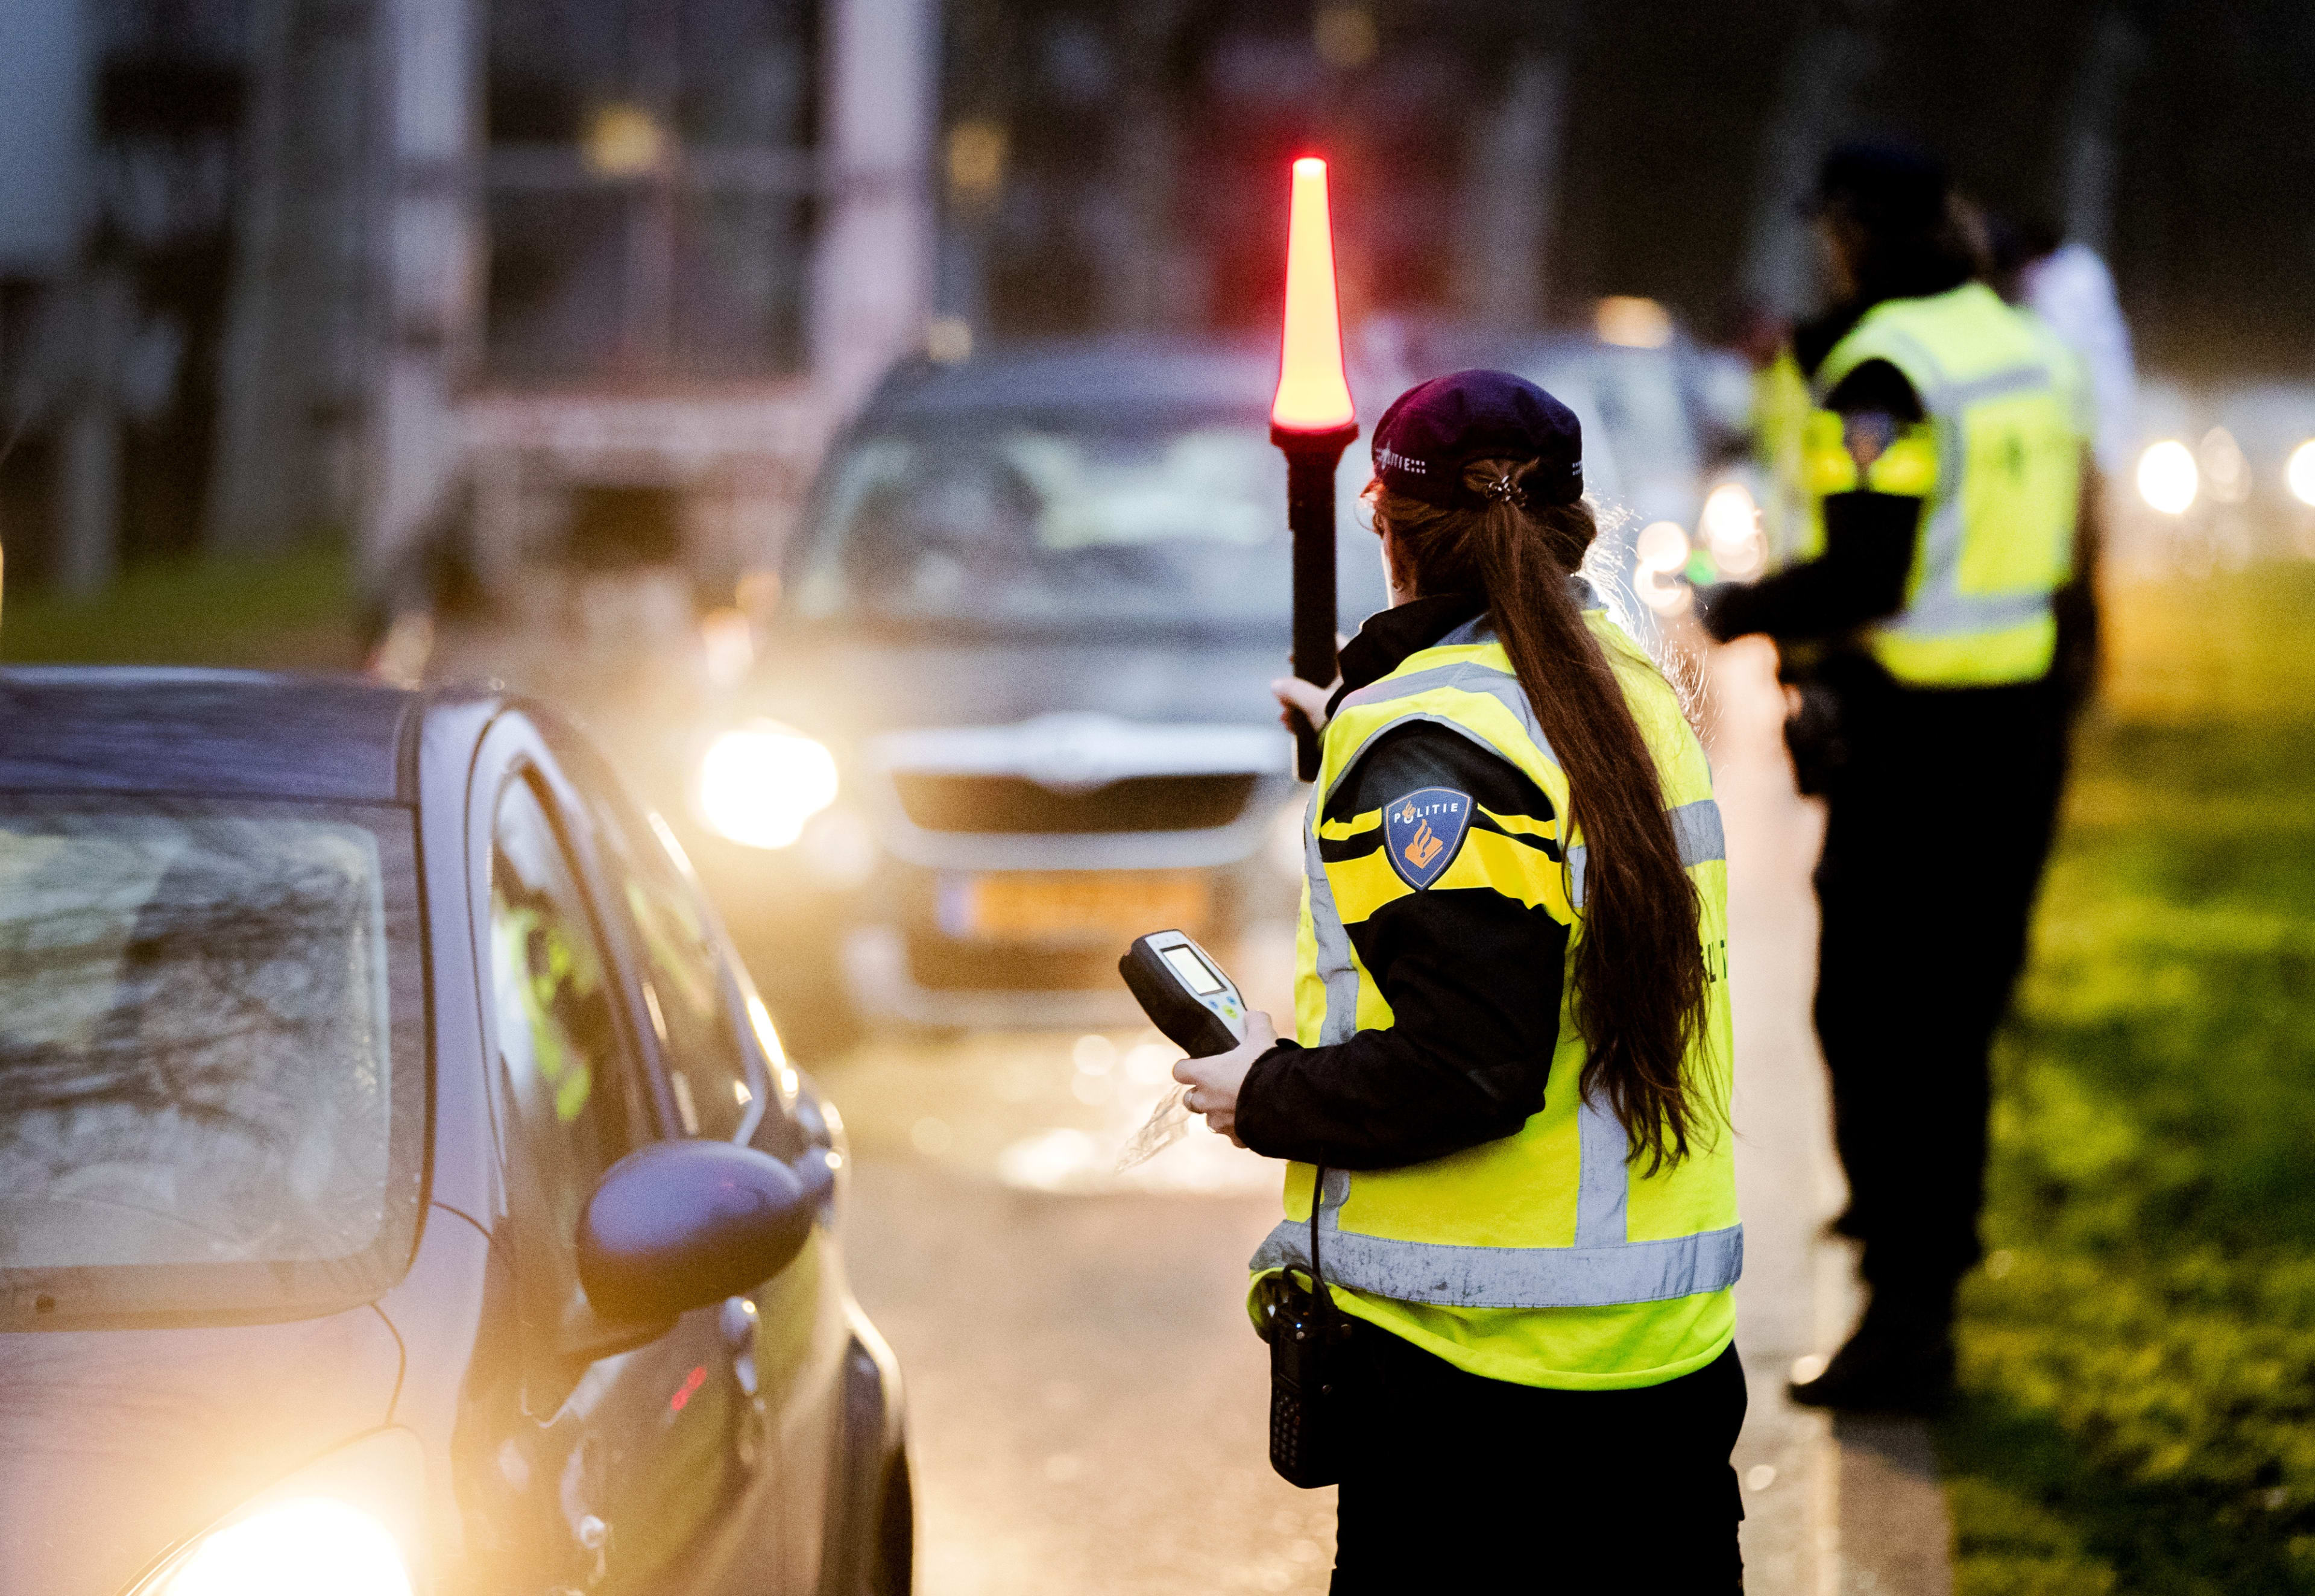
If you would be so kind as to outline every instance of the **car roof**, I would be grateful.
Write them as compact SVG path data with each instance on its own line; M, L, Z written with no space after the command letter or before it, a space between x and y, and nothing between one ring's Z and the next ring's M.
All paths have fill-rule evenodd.
M124 667L18 667L0 669L0 791L93 791L414 803L413 762L403 753L423 696L356 678L297 677L246 671Z
M1276 344L1266 338L1195 340L1144 335L1078 337L1003 346L950 365L916 358L892 370L862 418L865 424L977 412L1221 409L1266 411L1279 372ZM1366 339L1355 339L1348 372L1362 421L1370 423L1395 395L1423 377L1480 364L1525 366L1573 359L1612 359L1635 353L1604 343L1589 332L1563 330L1508 331L1447 319L1396 318Z
M992 410L1075 410L1113 408L1268 408L1277 379L1276 348L1255 342L1205 342L1129 337L1074 339L1004 348L949 365L915 359L896 369L881 388L867 411L871 421Z

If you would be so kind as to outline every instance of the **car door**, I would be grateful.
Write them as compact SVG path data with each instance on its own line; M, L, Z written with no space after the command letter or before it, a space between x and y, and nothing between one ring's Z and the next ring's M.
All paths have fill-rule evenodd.
M736 1385L719 1307L696 1310L660 1332L605 1323L590 1308L578 1276L574 1242L589 1195L612 1163L661 1133L665 1118L631 1001L633 971L590 883L583 816L558 799L547 769L531 765L505 782L492 809L487 966L503 1148L503 1191L519 1343L521 1423L510 1425L496 1461L502 1478L526 1483L546 1589L604 1596L694 1591L693 1561L740 1486L745 1398Z
M636 955L652 1033L682 1125L688 1134L749 1143L784 1159L798 1157L811 1139L791 1120L776 1075L785 1069L754 1022L751 989L727 952L703 893L663 820L638 811L607 776L573 756L597 818L608 896L616 899ZM763 1429L765 1467L776 1476L776 1488L754 1498L766 1521L747 1528L776 1546L776 1566L753 1565L748 1590L805 1593L818 1590L840 1408L842 1352L846 1334L841 1290L824 1225L794 1263L748 1296L728 1303L723 1321L741 1358L738 1380Z

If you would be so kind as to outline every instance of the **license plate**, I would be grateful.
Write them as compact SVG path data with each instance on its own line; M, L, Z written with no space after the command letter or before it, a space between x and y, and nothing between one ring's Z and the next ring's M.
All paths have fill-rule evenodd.
M940 885L938 917L942 931L953 937L1015 942L1117 940L1120 951L1134 937L1166 927L1193 930L1202 926L1211 902L1208 881L1202 873L1178 872L1008 873L946 878Z

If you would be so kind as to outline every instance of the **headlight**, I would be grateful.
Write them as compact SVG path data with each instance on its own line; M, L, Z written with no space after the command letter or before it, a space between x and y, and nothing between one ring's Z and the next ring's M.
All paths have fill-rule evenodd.
M2169 439L2152 444L2141 455L2136 470L2136 483L2142 497L2153 510L2172 516L2183 514L2193 503L2199 491L2199 472L2193 452L2181 441Z
M210 1533L155 1589L155 1596L307 1596L321 1591L338 1596L409 1596L412 1587L395 1535L376 1519L344 1502L317 1497L286 1501Z
M2286 466L2286 483L2293 495L2303 503L2315 507L2315 439L2311 439L2299 445L2289 457Z
M745 845L771 850L794 843L806 822L832 803L838 793L838 772L833 757L825 746L789 728L766 722L724 732L711 744L700 765L697 794L702 817L722 836Z

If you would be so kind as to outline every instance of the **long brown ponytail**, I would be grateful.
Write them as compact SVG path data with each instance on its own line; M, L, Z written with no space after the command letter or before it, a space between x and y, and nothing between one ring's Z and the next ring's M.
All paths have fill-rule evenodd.
M1626 1130L1630 1158L1648 1157L1647 1173L1681 1162L1710 1126L1690 1090L1684 1062L1705 1025L1707 973L1699 932L1699 901L1682 865L1656 768L1605 652L1583 620L1570 583L1598 529L1589 504L1531 505L1524 487L1537 463L1497 459L1469 462L1464 479L1484 507L1441 509L1377 486L1370 490L1379 531L1388 530L1400 563L1395 579L1418 593L1479 592L1551 752L1568 779L1573 825L1586 845L1583 918L1573 969L1576 1015L1589 1049L1578 1089L1613 1111Z

